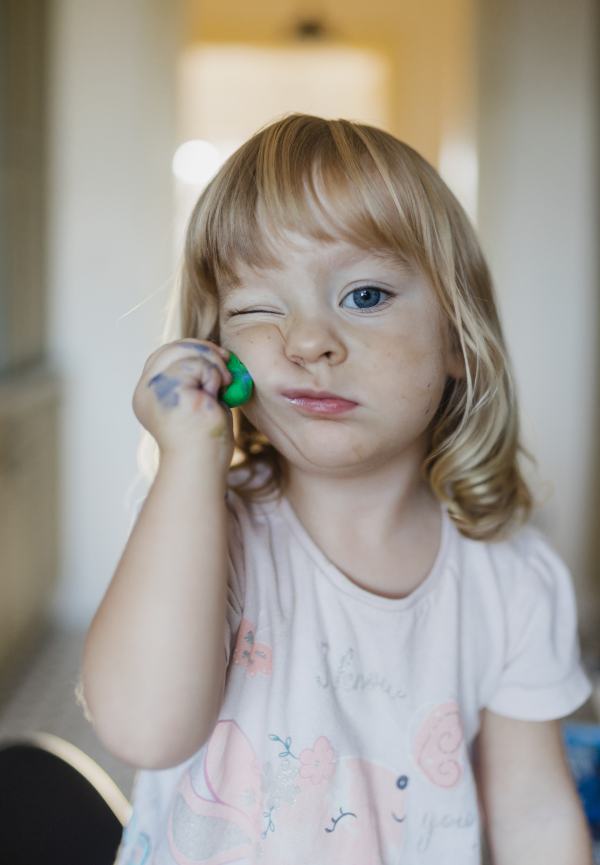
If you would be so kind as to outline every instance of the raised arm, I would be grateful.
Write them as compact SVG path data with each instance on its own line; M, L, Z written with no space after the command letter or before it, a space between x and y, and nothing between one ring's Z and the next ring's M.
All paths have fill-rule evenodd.
M88 632L83 661L83 691L97 734L108 750L121 759L140 768L165 768L186 760L206 741L218 716L223 694L226 663L224 645L226 605L227 519L225 502L226 480L233 448L232 414L217 401L218 388L232 379L224 364L229 353L209 343L187 340L164 346L150 357L134 396L135 414L156 439L161 449L160 467L108 590Z
M477 774L493 865L592 865L592 855L588 827L565 759L559 721L540 722L513 720L484 709L477 750Z

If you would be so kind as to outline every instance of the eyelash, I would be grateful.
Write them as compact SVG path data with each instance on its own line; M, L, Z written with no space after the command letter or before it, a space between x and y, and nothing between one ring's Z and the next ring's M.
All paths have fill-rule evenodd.
M242 315L256 313L261 313L282 314L276 312L272 310L257 308L253 308L245 310L231 310L229 313L230 317L237 315Z
M384 297L380 303L373 307L368 307L352 310L364 314L368 314L380 309L389 305L394 295L389 291L378 286L366 284L354 289L346 294L342 299L342 301L356 291L363 289L372 289L380 292ZM253 308L249 309L231 310L229 314L231 317L239 315L243 315L257 313L269 313L277 315L283 314L271 310L259 308Z
M362 314L370 314L380 310L388 306L394 296L393 293L376 285L366 284L357 287L348 292L342 299L342 302L355 292L364 289L371 289L379 292L384 296L381 302L372 307L355 308L349 307L344 307L350 309L354 312L359 312Z

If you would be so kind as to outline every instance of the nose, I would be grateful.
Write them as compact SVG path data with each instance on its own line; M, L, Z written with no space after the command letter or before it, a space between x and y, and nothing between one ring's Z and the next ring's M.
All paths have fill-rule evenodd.
M325 360L330 365L337 365L346 359L347 351L343 341L335 330L325 318L313 316L309 318L303 318L290 322L289 328L285 336L285 351L287 358L303 367Z

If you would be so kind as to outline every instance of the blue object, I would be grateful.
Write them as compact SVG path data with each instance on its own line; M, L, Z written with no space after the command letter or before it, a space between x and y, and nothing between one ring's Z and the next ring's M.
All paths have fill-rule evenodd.
M594 844L595 861L600 863L600 725L579 723L564 723L563 728L563 735L569 764L578 790L581 797L586 815L589 823Z

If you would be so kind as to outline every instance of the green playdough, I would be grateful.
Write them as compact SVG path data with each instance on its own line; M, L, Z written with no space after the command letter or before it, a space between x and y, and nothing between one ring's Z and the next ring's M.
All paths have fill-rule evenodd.
M235 355L231 353L227 366L233 377L232 383L228 386L220 391L219 395L221 400L231 408L243 405L249 401L252 391L252 379L247 369Z

